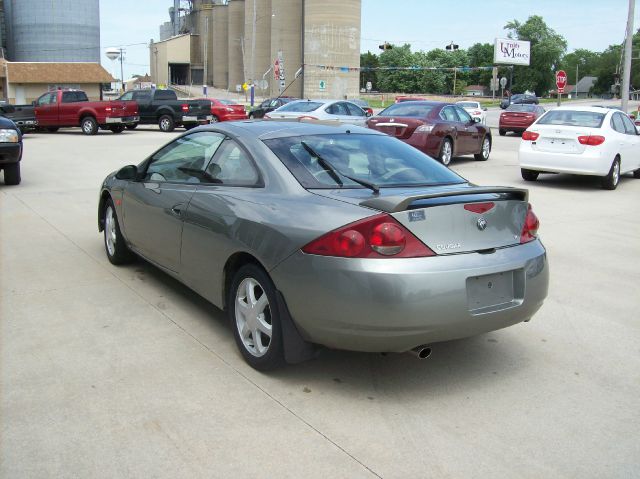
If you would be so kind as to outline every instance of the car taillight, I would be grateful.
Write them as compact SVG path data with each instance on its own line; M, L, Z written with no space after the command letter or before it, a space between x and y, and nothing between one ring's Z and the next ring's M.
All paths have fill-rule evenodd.
M472 114L475 115L480 115L483 113L480 111L473 111Z
M433 129L434 125L420 125L420 126L416 128L416 132L421 132L430 133Z
M182 106L181 107L183 112L188 112L189 108L189 105L187 104L182 104Z
M537 217L533 212L530 204L528 204L527 212L521 234L520 239L520 243L526 243L532 241L536 238L539 227L539 221Z
M596 135L590 135L586 136L579 136L578 139L579 143L584 145L593 146L597 146L601 144L605 141L605 137L604 136Z
M302 120L318 120L318 118L316 117L305 115L303 116L301 116L297 119Z
M330 232L311 242L301 249L304 253L317 255L356 258L402 258L435 256L434 252L425 245L400 223L388 214L382 213L350 224Z
M522 136L522 140L529 141L534 141L538 139L539 135L539 133L533 132L527 130L523 132Z

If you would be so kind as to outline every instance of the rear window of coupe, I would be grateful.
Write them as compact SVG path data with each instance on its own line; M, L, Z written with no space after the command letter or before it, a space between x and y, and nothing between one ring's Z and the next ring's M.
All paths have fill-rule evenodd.
M536 123L542 125L553 125L572 126L594 128L599 128L601 127L606 114L597 112L570 110L550 110Z
M389 117L391 116L404 117L425 118L435 107L435 105L413 102L409 101L392 105L377 115L380 116Z

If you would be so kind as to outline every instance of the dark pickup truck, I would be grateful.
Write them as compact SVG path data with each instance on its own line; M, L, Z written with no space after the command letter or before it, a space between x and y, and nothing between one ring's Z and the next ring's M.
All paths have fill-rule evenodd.
M208 123L212 120L211 107L211 102L207 100L179 100L174 90L147 89L126 91L119 99L125 101L135 101L138 105L140 124L157 124L162 132L170 132L180 125L188 129L198 125ZM138 125L130 125L126 128L133 129Z
M34 105L13 105L4 101L0 101L0 116L3 116L13 121L23 134L28 131L36 129L37 125L37 121L35 115Z
M22 156L23 147L21 134L14 122L6 118L0 117L0 170L4 170L4 179L5 185L15 185L19 184L21 180L20 169L20 163Z

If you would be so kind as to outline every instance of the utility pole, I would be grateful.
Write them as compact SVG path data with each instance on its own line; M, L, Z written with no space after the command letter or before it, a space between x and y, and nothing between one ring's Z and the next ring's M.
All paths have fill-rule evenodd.
M577 59L576 68L576 75L575 86L574 90L576 98L577 99L579 98L578 89L579 70L579 59Z
M626 113L628 109L628 105L630 89L631 62L632 50L633 28L635 0L629 0L629 5L624 53L624 64L622 90L622 101L621 106L624 112Z
M121 75L121 92L124 92L124 83L123 66L123 62L124 50L121 46L119 49L120 53L120 57Z
M203 83L205 86L204 92L205 96L207 95L206 86L208 83L208 55L209 33L209 18L210 18L207 14L205 17L205 31L204 54L204 60Z

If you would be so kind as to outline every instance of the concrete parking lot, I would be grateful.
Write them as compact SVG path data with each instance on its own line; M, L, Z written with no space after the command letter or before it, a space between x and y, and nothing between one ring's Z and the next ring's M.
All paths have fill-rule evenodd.
M115 135L105 131L89 138L78 131L26 135L22 185L0 188L0 478L66 478L327 477L628 478L640 476L640 214L640 181L625 175L616 191L601 190L596 179L556 175L526 184L520 178L517 158L518 136L496 137L490 161L454 160L451 168L477 184L528 187L532 205L541 222L540 235L548 250L551 273L550 297L531 322L469 339L435 345L430 359L421 361L409 355L379 355L325 350L318 359L265 375L244 364L222 312L142 260L127 267L113 267L106 259L96 217L98 187L106 174L127 164L136 163L174 136L150 127Z

